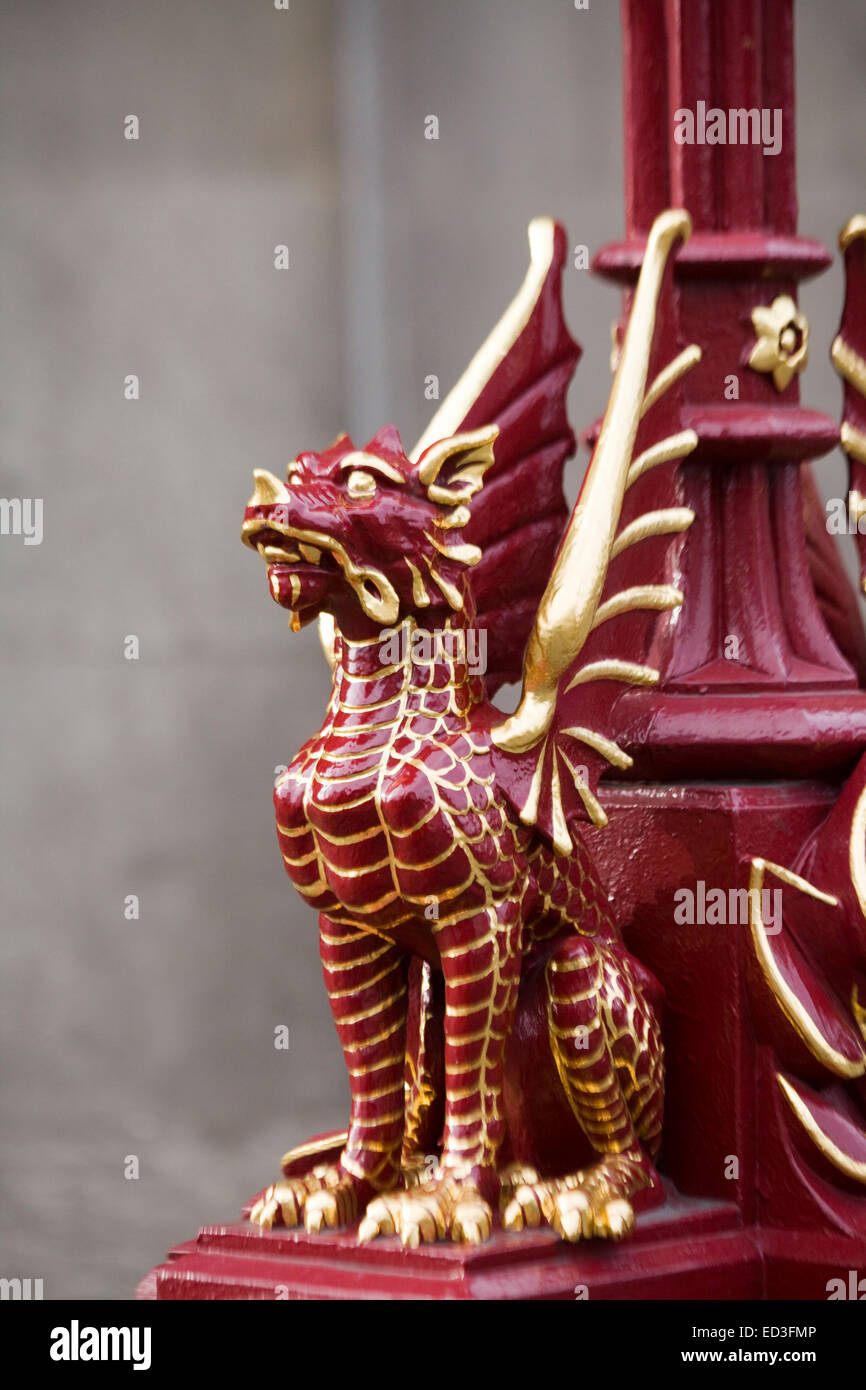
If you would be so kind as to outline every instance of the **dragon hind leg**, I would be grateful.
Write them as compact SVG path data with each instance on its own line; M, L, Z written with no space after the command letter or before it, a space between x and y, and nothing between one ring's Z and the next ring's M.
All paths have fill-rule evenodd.
M555 1179L534 1178L509 1184L502 1192L503 1224L513 1231L547 1222L564 1238L572 1241L592 1236L619 1239L628 1234L635 1223L632 1200L637 1193L660 1186L651 1158L660 1142L663 1099L663 1055L657 1017L635 977L626 953L586 937L572 936L563 941L547 964L546 977L550 1044L563 1088L578 1124L599 1158L582 1171Z

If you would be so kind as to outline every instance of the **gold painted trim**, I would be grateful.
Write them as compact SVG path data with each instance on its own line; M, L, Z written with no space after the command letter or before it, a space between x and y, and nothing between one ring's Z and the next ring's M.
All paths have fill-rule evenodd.
M254 492L246 506L267 506L291 502L290 492L284 483L267 470L263 469L253 469Z
M849 870L852 883L862 913L866 918L866 785L857 800L852 817L849 839Z
M844 341L841 335L837 335L832 344L830 354L832 362L837 371L849 385L853 386L860 394L866 395L866 360Z
M568 756L563 750L559 750L560 754L571 772L575 787L592 822L596 827L603 828L608 824L608 818L601 804L584 781L581 775ZM571 848L570 839L567 848Z
M537 817L543 769L544 755L546 748L547 740L546 737L538 757L526 801L520 813L521 821L529 825L533 825Z
M866 466L866 433L862 432L848 422L844 420L840 427L840 442L843 449L848 455Z
M844 252L852 242L859 237L866 237L866 214L854 214L839 233L839 247Z
M435 524L441 530L445 530L462 527L468 524L471 518L470 510L465 504L461 503L451 509L449 513L440 513L435 519Z
M592 631L615 617L638 610L654 610L661 611L673 609L682 605L683 597L682 592L671 586L661 586L647 585L633 587L619 592L598 607L592 625Z
M690 428L661 440L643 452L630 467L627 480L627 487L631 487L644 474L651 469L663 463L686 457L693 452L699 442L696 432Z
M690 508L669 508L645 513L626 526L615 539L611 551L611 561L627 548L646 539L660 535L680 533L689 528L695 519L695 514Z
M644 396L657 307L665 266L675 243L689 236L692 222L685 211L668 211L657 217L650 232L618 366L606 412L587 477L566 531L531 633L524 664L524 691L518 710L490 733L498 748L518 752L539 742L553 718L559 679L579 654L590 631L604 585L628 479Z
M497 425L486 425L475 430L458 433L437 441L429 450L418 470L419 479L428 489L428 495L432 500L451 505L464 503L482 487L484 474L494 461L494 446L500 430ZM453 481L458 484L458 488L434 486L444 464L456 454L464 455L456 465Z
M346 1145L349 1133L345 1130L330 1135L326 1135L316 1140L306 1142L287 1151L280 1160L282 1166L299 1159L315 1156L329 1149Z
M455 586L435 569L428 556L423 557L429 568L431 577L452 609L458 611L462 610L464 605L463 596Z
M803 878L780 866L760 858L752 858L751 863L749 890L749 912L751 932L757 958L767 982L785 1015L813 1056L835 1075L850 1079L866 1073L866 1055L859 1063L849 1060L830 1045L783 977L773 957L762 918L761 895L766 869L771 872L783 882L830 906L838 906L838 898L823 892Z
M562 728L562 732L585 743L599 753L614 766L623 769L633 766L633 759L613 741L591 729L581 726Z
M349 496L355 500L368 499L375 496L378 489L376 480L370 471L358 469L352 471L349 475L346 486Z
M702 348L696 344L690 344L669 363L654 379L646 393L641 410L642 418L666 391L687 372L702 360Z
M428 532L424 531L425 537L442 556L471 567L475 565L482 559L482 552L479 547L468 543L458 544L448 546L440 542Z
M272 531L289 539L306 542L318 546L332 555L341 568L347 581L354 590L365 613L373 620L390 626L396 622L399 611L399 599L391 583L382 572L371 567L365 568L357 566L340 542L323 532L292 527L271 519L252 518L242 523L241 540L253 549L258 549L252 537L262 530ZM364 586L369 582L379 590L378 597L371 595Z
M571 1080L567 1068L567 1061L563 1054L562 1050L557 1044L557 1032L553 1019L553 999L554 993L552 981L550 975L550 961L545 970L547 987L545 991L549 1044L562 1089L579 1126L583 1131L583 1123L575 1102Z
M810 1111L796 1091L781 1073L777 1073L777 1081L791 1110L817 1148L834 1167L855 1181L866 1184L866 1163L854 1160L834 1143L821 1128Z
M573 848L563 811L560 778L557 756L557 750L555 746L553 750L551 777L552 825L554 849L561 854L568 854Z
M628 661L613 659L605 659L590 664L580 669L572 679L566 689L570 690L576 686L597 680L610 679L633 685L645 687L657 685L659 678L659 673L656 669Z
M399 485L405 485L406 478L395 467L377 456L362 450L357 450L346 455L340 462L340 471L350 468L362 471L369 469L377 471L391 481Z
M454 435L472 407L525 328L536 306L553 260L555 245L555 224L551 218L534 218L529 227L530 265L518 293L439 408L409 455L414 464L431 444Z
M748 367L758 373L771 375L776 390L780 392L786 389L795 375L800 374L808 364L809 336L809 323L789 295L779 295L768 305L758 305L751 314L756 340L748 360ZM782 335L791 325L800 334L800 344L792 349L782 342Z
M403 557L412 577L412 584L413 600L417 606L422 607L427 606L431 603L431 599L424 585L422 577L419 570L408 557Z

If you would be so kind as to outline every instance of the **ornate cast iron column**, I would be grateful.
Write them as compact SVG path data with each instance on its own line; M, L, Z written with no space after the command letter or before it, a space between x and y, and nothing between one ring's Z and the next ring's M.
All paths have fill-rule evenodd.
M659 656L661 680L656 690L630 692L622 702L634 715L633 745L637 776L801 776L851 765L866 736L866 705L854 667L861 644L834 640L810 568L804 508L812 507L812 531L823 526L805 462L825 454L838 443L839 429L830 417L801 405L799 376L808 358L808 326L795 307L798 282L825 270L832 257L821 243L797 234L792 0L623 0L626 187L626 240L604 247L593 268L627 287L626 313L652 219L667 206L685 207L695 231L675 262L676 306L681 344L699 343L703 359L683 378L683 426L695 429L700 444L682 465L686 503L697 515L682 552L683 609L669 625ZM847 586L832 550L836 592Z

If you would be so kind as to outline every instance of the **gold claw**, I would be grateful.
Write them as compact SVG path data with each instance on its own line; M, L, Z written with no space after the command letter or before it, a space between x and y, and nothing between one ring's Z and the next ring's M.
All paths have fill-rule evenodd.
M365 1243L379 1235L388 1236L395 1234L395 1227L394 1214L390 1205L385 1199L379 1197L370 1202L367 1207L365 1217L359 1228L359 1240Z
M431 1243L437 1239L437 1222L424 1202L409 1200L402 1207L399 1217L399 1232L402 1244L411 1248L417 1248L421 1242Z
M541 1205L539 1205L538 1198L530 1186L518 1187L513 1200L519 1201L523 1217L528 1226L541 1226Z
M592 1204L586 1193L579 1190L570 1190L557 1194L555 1201L554 1227L567 1241L576 1242L583 1238L590 1238L595 1232Z
M556 1225L556 1229L563 1239L575 1244L583 1238L583 1221L580 1212L572 1210L561 1213Z
M504 1229L517 1232L524 1229L524 1213L520 1204L516 1199L512 1199L508 1204L505 1209L502 1216L502 1222Z
M616 1199L606 1204L604 1210L603 1219L609 1235L612 1240L617 1241L622 1239L630 1233L635 1223L634 1211L630 1203L624 1199Z
M358 1244L365 1244L370 1242L381 1234L384 1234L376 1220L367 1215L360 1223L358 1233Z
M418 1224L412 1223L401 1226L400 1235L401 1243L404 1248L415 1249L419 1248L422 1240L421 1230Z
M319 1209L315 1209L311 1210L308 1205L305 1215L305 1228L308 1234L317 1234L321 1232L325 1224L325 1217L323 1212Z
M291 1228L297 1225L298 1213L294 1190L288 1185L278 1183L269 1187L262 1198L255 1203L250 1213L250 1222L264 1229L272 1229L279 1211L286 1227Z
M480 1244L490 1236L492 1218L491 1210L485 1201L473 1200L466 1202L458 1202L454 1212L452 1227L453 1239L473 1244Z
M263 1229L271 1229L278 1207L276 1202L272 1200L273 1188L269 1188L264 1198L259 1199L254 1205L250 1213L250 1223L256 1225Z

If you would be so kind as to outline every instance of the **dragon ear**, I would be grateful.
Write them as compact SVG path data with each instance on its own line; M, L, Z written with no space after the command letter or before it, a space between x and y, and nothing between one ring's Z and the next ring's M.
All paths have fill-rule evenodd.
M458 434L434 443L422 455L418 464L418 475L430 500L440 506L457 507L468 502L483 486L484 475L494 462L494 444L499 432L498 426L486 426L479 429Z

